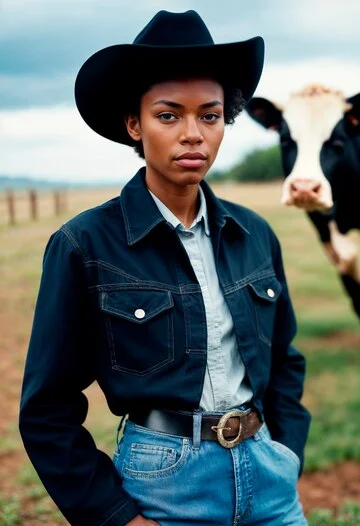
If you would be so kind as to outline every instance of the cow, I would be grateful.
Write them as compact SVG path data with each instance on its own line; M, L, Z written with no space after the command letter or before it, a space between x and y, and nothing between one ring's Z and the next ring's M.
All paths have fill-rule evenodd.
M358 260L356 244L346 235L352 229L360 230L360 94L347 98L339 91L320 84L311 84L291 94L286 102L281 105L265 98L255 97L245 106L249 116L265 128L275 130L279 135L282 164L285 178L282 188L281 202L288 206L295 206L304 210L313 224L330 260L336 267L345 291L351 300L354 313L360 318L360 265Z

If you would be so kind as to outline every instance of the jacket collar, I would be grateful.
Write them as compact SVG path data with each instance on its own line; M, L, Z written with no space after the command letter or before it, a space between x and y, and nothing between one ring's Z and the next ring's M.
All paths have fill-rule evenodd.
M148 190L145 181L145 167L142 167L136 174L124 187L120 196L120 203L123 214L128 245L133 246L148 234L160 223L166 223L165 219L159 210ZM213 223L218 227L223 228L226 223L231 223L248 234L250 233L227 209L225 205L216 197L207 183L202 180L201 185L205 196L209 218L210 230Z

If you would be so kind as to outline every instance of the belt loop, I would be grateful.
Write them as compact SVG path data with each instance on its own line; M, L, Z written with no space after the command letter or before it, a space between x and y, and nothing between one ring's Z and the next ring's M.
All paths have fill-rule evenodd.
M121 418L120 422L117 429L116 442L118 446L120 441L120 440L119 436L123 426L124 421L127 415L123 415Z
M199 411L195 411L193 415L193 449L194 449L198 450L200 448L201 436L201 429L202 413Z

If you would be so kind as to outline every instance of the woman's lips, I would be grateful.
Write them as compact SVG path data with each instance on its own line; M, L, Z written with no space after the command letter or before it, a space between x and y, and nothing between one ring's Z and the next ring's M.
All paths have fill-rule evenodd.
M203 154L199 153L194 153L190 152L182 155L176 158L175 161L178 165L187 168L198 168L204 166L206 162L206 158Z
M180 159L176 159L175 162L180 166L188 168L197 168L201 167L205 165L205 159L199 158L194 159L186 158L182 158Z

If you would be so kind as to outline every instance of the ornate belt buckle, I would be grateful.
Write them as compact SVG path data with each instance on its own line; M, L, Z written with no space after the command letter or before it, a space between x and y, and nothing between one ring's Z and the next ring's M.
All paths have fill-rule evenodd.
M234 439L230 440L226 440L223 435L223 430L229 430L232 428L226 427L228 420L233 417L237 417L240 419L240 417L247 413L242 411L235 409L225 414L220 418L217 426L212 426L211 429L217 433L217 439L221 446L227 448L231 448L239 444L243 440L241 439L242 425L239 421L239 428L238 435Z

